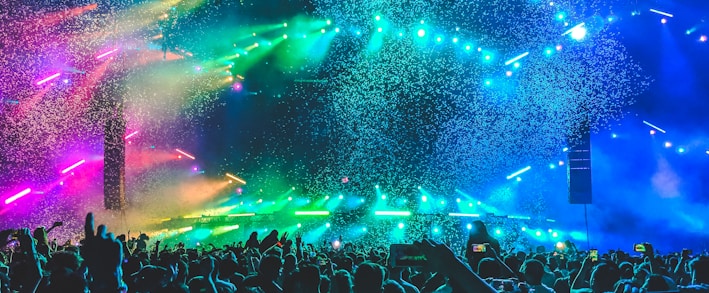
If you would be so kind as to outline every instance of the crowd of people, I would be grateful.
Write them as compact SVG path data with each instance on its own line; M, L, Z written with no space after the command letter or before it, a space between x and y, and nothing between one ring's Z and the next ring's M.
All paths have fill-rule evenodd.
M470 231L465 250L459 253L434 240L424 238L409 244L396 244L389 247L370 247L354 242L346 242L339 246L319 247L304 242L299 235L292 237L274 230L261 240L255 231L246 241L220 247L210 246L186 247L181 243L169 247L157 241L150 243L146 236L127 240L125 235L113 236L103 224L95 228L93 214L86 216L85 236L79 245L53 245L48 240L47 229L40 227L31 232L28 228L0 231L0 293L13 292L231 292L375 293L450 292L570 293L605 292L628 293L651 292L709 292L709 256L706 252L695 255L687 249L677 253L659 254L648 244L643 244L640 252L609 251L605 253L579 250L569 241L550 250L524 251L504 250L498 241L489 235L483 222L477 220Z

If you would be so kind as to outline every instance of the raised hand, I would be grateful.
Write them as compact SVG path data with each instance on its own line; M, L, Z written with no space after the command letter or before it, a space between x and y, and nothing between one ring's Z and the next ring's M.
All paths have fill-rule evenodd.
M21 278L22 288L21 292L35 292L38 285L42 277L40 263L36 249L35 243L28 228L19 229L18 240L19 241L21 250L25 258L25 264L27 267L27 273Z
M289 232L284 232L281 237L280 239L280 243L283 244L285 244L287 239L288 233Z
M93 278L93 282L90 283L91 292L117 292L118 290L127 289L122 280L122 270L121 265L123 261L123 250L121 242L116 239L112 233L107 233L107 229L105 225L100 225L95 231L94 226L94 217L92 213L88 213L86 217L85 226L85 239L84 244L81 248L81 254L85 261L89 273Z

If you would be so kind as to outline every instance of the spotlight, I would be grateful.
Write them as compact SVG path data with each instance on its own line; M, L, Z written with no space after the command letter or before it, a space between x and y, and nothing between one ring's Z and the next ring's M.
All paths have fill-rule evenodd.
M618 137L617 134L613 133L611 135L612 138L617 138Z
M457 43L459 39L456 37L455 36L452 40L453 43Z
M557 232L553 232L552 235L553 239L554 238L558 237L558 233Z
M400 222L401 223L397 223L399 224L397 225L399 229L403 229L404 228L404 224Z
M541 231L536 231L535 234L538 238L539 237L542 235Z
M587 33L587 29L584 27L583 26L579 26L579 27L574 28L571 33L571 37L575 40L580 41L584 39Z
M662 24L666 24L667 23L667 19L666 18L662 18L661 21Z
M439 233L440 232L439 227L438 229L437 227L433 229L434 234L435 233Z
M344 198L343 195L339 195L338 198L341 200Z
M501 230L500 229L496 229L495 232L495 234L500 235L501 234Z
M288 35L287 34L283 34L282 38L283 36L283 39L287 39L288 37Z
M709 38L705 35L701 35L703 36L700 36L699 41L702 42L706 42L708 39Z
M380 21L381 19L382 18L378 15L376 15L375 18L376 21Z
M424 37L426 33L427 32L423 29L419 29L417 33L418 37Z
M301 222L300 224L299 222L297 225L297 228L301 228L302 226Z
M466 227L469 231L470 230L472 229L472 224L467 224Z
M340 28L335 28L335 32L338 33L340 32Z
M427 197L426 196L422 196L421 199L422 202L427 202Z
M327 21L326 19L326 24L329 25L333 24L332 23L332 21L328 19Z
M650 130L650 135L655 135L656 133L656 131L654 130Z
M521 229L523 232L527 230L527 228L526 227L522 227Z
M332 225L328 222L328 224L327 222L325 226L327 227L325 228L330 228L331 226Z
M384 195L381 195L381 199L384 200L386 200L386 195L382 194Z
M665 149L666 148L668 148L672 147L672 143L670 141L666 141L664 144Z
M383 30L383 28L382 27L378 27L377 31L381 33Z
M679 147L678 149L677 147L677 152L681 154L686 152L686 149L683 147Z
M460 198L456 198L456 202L459 203L461 202L461 199Z
M562 21L560 20L564 20L566 16L564 12L560 12L558 13L557 13L555 17L556 19Z

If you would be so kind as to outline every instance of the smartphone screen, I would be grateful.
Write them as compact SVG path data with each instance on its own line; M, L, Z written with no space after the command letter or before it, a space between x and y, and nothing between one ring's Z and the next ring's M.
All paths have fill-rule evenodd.
M412 244L393 244L390 246L389 257L389 267L420 267L424 265L427 261L426 256L420 251L418 247Z
M592 249L589 251L589 255L590 259L594 262L597 262L598 260L598 250L596 249Z
M634 251L637 252L646 252L646 248L644 244L635 244L634 247Z
M473 252L478 253L482 253L486 252L486 245L484 244L473 244L472 247Z

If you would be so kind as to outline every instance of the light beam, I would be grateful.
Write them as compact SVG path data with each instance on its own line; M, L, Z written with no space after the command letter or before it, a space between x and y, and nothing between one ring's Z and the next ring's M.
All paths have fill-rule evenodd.
M183 151L179 149L175 149L177 152L193 160L197 159L196 158L190 154Z
M505 62L505 66L512 64L517 61L529 55L529 52L525 52Z
M507 180L509 180L518 176L519 175L528 171L531 169L531 166L528 166L511 174L506 177Z
M246 180L245 182L244 180L229 173L226 173L225 175L230 178L236 181L241 183L242 184L246 184Z
M7 205L28 194L31 192L31 188L28 188L16 194L5 200L5 204Z
M48 77L37 82L36 85L41 85L51 80L58 78L61 74L62 73L56 73Z
M61 171L61 174L64 174L85 163L85 159L84 161L83 159L78 162L66 168Z
M667 132L663 129L647 121L643 120L643 123L663 133L665 133Z

